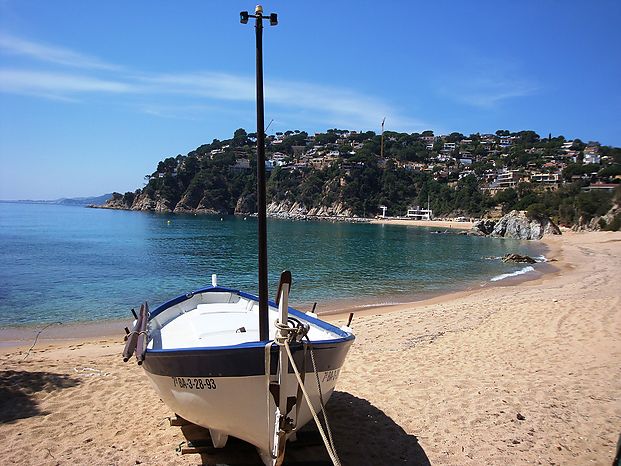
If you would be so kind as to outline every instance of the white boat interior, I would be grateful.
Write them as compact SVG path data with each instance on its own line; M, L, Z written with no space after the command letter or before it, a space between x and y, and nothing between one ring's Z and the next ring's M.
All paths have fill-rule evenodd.
M150 340L148 349L174 349L207 347L230 346L259 341L259 305L257 301L226 291L196 293L190 298L163 311L151 319L149 323ZM336 339L342 336L304 319L310 326L308 336L311 341L318 341ZM269 338L274 339L276 330L275 323L278 317L278 308L269 306Z

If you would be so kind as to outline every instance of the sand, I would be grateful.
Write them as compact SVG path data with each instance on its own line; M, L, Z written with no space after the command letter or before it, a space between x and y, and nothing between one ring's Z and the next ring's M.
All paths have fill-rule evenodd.
M417 303L368 310L357 314L352 324L357 336L328 409L337 447L344 465L409 465L611 464L621 425L621 233L569 233L560 238L546 239L559 270L540 279L511 286L498 286ZM166 417L173 414L162 404L135 363L121 362L122 338L88 336L70 342L41 339L28 354L32 340L1 349L0 412L1 464L201 464L200 455L177 456L175 449L185 439L178 427L170 427Z
M430 227L444 230L445 229L452 229L467 230L471 229L474 223L469 221L460 222L451 220L417 220L401 218L375 218L370 221L370 223L375 224L402 225L407 226Z

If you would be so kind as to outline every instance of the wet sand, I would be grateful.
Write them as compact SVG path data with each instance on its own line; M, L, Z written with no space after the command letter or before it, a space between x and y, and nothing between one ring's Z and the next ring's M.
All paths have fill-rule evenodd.
M437 297L427 301L357 311L352 324L357 336L328 409L338 450L344 465L441 464L470 465L541 464L611 464L621 424L621 293L618 278L621 272L621 233L572 233L545 240L558 271L536 280ZM110 330L116 337L89 334L70 341L41 339L28 353L34 339L26 336L0 350L0 436L4 439L0 459L1 464L199 464L200 456L178 456L174 449L185 440L179 428L169 426L166 417L172 415L155 394L141 370L133 363L121 362L123 323L115 323ZM328 318L343 323L346 315L335 315Z

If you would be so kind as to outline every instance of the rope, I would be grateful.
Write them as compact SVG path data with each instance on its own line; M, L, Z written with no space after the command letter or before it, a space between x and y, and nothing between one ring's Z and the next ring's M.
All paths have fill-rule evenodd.
M336 455L336 450L328 420L323 399L321 387L320 382L313 351L312 345L309 340L309 345L311 359L317 383L320 402L322 409L321 414L323 415L328 436L332 449Z
M287 323L281 323L277 318L275 322L275 327L282 332L282 335L277 332L274 342L282 347L285 341L295 341L299 342L308 334L310 327L304 324L298 320L290 317ZM289 323L293 323L294 327L290 327Z
M280 332L276 332L276 334L274 342L280 346L283 346L285 342L289 340L289 333L295 330L288 326L288 322L282 323L277 319L275 322L275 326L277 330L280 330Z
M309 407L311 413L315 421L329 456L334 466L342 466L336 452L333 448L324 431L321 423L312 405L312 403L303 383L289 346L289 342L285 340L284 345L298 382L302 388L302 392Z

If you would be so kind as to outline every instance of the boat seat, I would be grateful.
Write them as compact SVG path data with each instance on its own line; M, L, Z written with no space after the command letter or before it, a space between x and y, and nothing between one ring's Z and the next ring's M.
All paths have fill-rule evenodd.
M239 344L256 339L256 324L252 314L253 302L242 299L235 303L221 303L199 304L192 314L193 327L196 337L200 343L209 346L225 346Z

